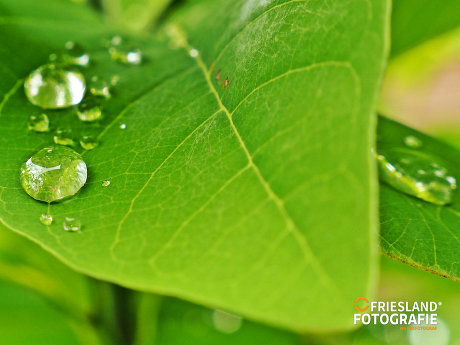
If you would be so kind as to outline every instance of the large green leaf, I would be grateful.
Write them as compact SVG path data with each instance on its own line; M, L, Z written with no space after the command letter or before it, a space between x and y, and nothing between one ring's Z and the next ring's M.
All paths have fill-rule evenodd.
M395 56L427 40L460 26L460 2L457 0L439 0L435 1L429 0L394 0L393 3L391 46L391 55Z
M422 201L401 193L389 186L383 184L380 191L381 235L381 247L384 254L388 256L425 270L456 280L460 280L460 194L456 193L452 204L447 206L439 206ZM434 157L443 164L453 176L460 177L460 153L457 149L416 131L385 118L381 116L379 124L378 137L379 135L378 147L381 149L404 146L404 138L410 135L420 138L423 143L422 151Z
M375 286L377 239L375 170L370 150L374 139L374 103L385 60L388 2L383 0L311 1L193 1L171 17L166 29L153 37L138 37L134 40L147 57L141 66L131 68L113 63L99 43L113 32L74 4L63 7L57 0L2 0L1 47L2 56L0 145L1 219L8 227L33 239L77 270L133 288L169 294L234 311L249 317L299 330L351 327L350 309L357 295L371 296ZM89 130L99 134L101 147L83 154L89 168L89 181L79 195L67 202L52 205L51 212L56 220L48 229L37 221L40 214L47 211L47 206L29 198L20 188L17 169L34 151L50 143L51 136L26 132L25 121L34 108L25 100L21 84L24 77L69 38L85 43L95 61L85 74L120 75L122 80L105 106L105 118L98 129L78 122L72 110L49 112L53 126L71 126L76 134ZM66 215L81 218L84 227L78 233L64 233L61 223ZM187 51L194 46L200 55L192 59ZM110 187L101 187L102 180L112 181ZM119 123L127 124L127 130L120 130Z

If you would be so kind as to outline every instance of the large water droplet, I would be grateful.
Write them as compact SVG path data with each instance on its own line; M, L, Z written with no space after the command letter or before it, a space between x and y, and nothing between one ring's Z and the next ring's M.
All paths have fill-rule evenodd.
M81 222L77 218L71 217L65 217L63 224L63 228L65 231L69 231L74 232L79 231L81 228Z
M41 66L32 72L27 78L24 84L25 93L30 102L45 109L52 109L65 108L80 103L83 98L86 86L85 79L81 73L69 67L57 66L53 64L47 64Z
M91 136L83 136L80 140L80 144L83 149L87 150L91 150L97 147L98 146L98 142L97 139Z
M36 153L23 164L20 171L20 178L23 189L34 199L46 202L51 202L60 200L74 195L82 188L86 181L87 177L87 168L85 163L77 152L65 146L45 147Z
M82 121L89 122L97 121L101 119L102 119L102 111L101 107L97 101L92 97L86 97L83 101L78 107L77 114L78 118Z
M53 138L53 141L57 144L67 146L73 146L74 142L72 137L72 133L70 129L57 129L55 134Z
M453 176L449 176L447 169L435 162L435 158L418 151L407 149L397 148L383 152L380 152L377 156L380 174L380 178L388 184L400 191L437 205L445 205L451 203L455 189L457 188L456 180Z
M28 124L28 129L37 132L45 132L49 131L49 120L47 115L45 114L40 114L38 115L32 115L29 117Z
M45 225L48 226L52 224L53 220L53 219L52 215L48 214L42 214L40 217L40 222Z

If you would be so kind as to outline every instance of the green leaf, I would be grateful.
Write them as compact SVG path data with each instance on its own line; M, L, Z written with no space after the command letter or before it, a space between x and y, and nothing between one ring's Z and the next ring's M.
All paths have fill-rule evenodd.
M288 332L265 326L240 318L235 315L229 314L219 310L211 310L189 303L175 299L167 298L161 304L161 308L156 333L154 338L151 342L147 341L142 342L143 345L165 345L188 344L213 345L217 344L222 345L228 345L261 344L268 343L272 345L301 345L299 336Z
M456 280L460 280L460 196L457 190L452 204L447 206L438 206L420 200L399 192L389 186L382 183L380 193L381 237L381 247L383 254L411 265L418 268ZM460 154L458 150L428 136L385 118L381 116L379 124L378 133L379 138L378 145L380 149L403 146L405 137L411 135L421 139L423 143L422 151L439 158L450 173L458 179L460 175Z
M422 42L460 26L460 2L457 0L440 0L436 1L428 0L393 0L392 31L391 37L392 43L391 52L392 56L396 56L409 49L414 47Z
M0 217L8 227L29 237L81 272L132 288L176 296L239 313L247 317L298 330L339 329L351 327L350 309L356 296L374 294L377 258L376 178L370 149L374 138L374 103L386 56L388 1L347 0L330 3L298 0L265 2L243 1L193 1L170 17L168 26L153 36L130 38L144 51L145 63L132 67L119 65L110 60L100 41L114 32L93 19L93 14L80 15L80 23L72 19L79 5L68 5L54 15L56 0L37 2L33 0L1 1L6 17L0 26L2 41L2 94L0 130L1 182ZM35 151L51 143L51 134L28 133L25 128L27 118L34 109L26 100L20 87L24 77L69 39L85 43L94 61L85 75L97 74L107 78L116 73L121 80L104 106L105 117L98 129L79 122L72 110L48 112L53 127L71 126L77 135L89 130L99 133L100 147L83 154L89 169L89 182L72 200L50 206L56 221L46 229L37 219L48 207L31 199L22 191L18 179L19 166ZM61 225L65 216L78 217L84 225L79 233L65 233ZM200 51L195 59L188 55L191 46ZM102 180L111 180L110 187L101 187ZM31 13L27 7L43 4Z

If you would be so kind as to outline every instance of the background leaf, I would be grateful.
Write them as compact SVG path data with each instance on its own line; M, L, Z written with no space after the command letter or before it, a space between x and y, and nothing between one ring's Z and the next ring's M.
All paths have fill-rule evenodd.
M425 0L394 0L392 15L391 55L395 56L427 40L460 26L460 17L458 14L460 11L460 2L456 0L441 0L437 1Z
M421 269L456 280L460 280L460 197L457 191L452 204L447 206L437 206L401 193L382 183L380 193L381 233L381 247L384 254L388 256L407 263ZM423 143L422 151L438 158L452 175L458 178L460 174L460 152L450 146L421 133L385 118L381 116L378 131L378 149L404 146L404 138L410 134L421 139Z
M0 141L1 220L9 227L33 239L79 271L136 289L169 294L234 311L255 319L299 330L351 327L349 311L357 295L371 296L376 281L376 191L374 165L370 150L374 137L373 107L386 53L388 2L355 0L326 3L322 1L222 1L192 2L173 15L166 30L168 34L131 38L144 52L145 62L137 67L120 66L110 60L100 41L114 33L75 5L61 7L56 0L38 3L31 0L1 1L4 18L1 25L3 66ZM77 136L85 132L99 133L101 147L83 154L89 168L89 181L78 197L50 207L56 221L47 229L37 219L48 207L29 198L19 187L18 167L35 151L51 142L51 136L26 132L25 122L34 109L26 100L20 87L24 77L69 39L84 42L94 60L86 75L97 74L107 78L116 73L122 78L111 99L104 106L105 118L98 129L78 122L73 110L49 112L53 128L69 126ZM66 233L61 229L64 216L79 217L83 223L82 232ZM200 52L196 59L187 55L193 46ZM323 309L325 299L335 301L331 308ZM109 188L100 187L102 180L112 180ZM120 123L126 124L127 130L119 130Z

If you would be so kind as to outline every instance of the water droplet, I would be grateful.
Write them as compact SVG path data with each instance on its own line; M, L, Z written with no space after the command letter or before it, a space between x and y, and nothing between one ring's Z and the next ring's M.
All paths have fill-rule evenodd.
M110 41L110 44L113 46L117 46L121 44L123 40L121 36L117 35L115 37L114 35Z
M120 125L120 129L125 130L127 127L128 126L124 123L123 123L121 124Z
M111 77L110 84L113 86L117 85L120 80L120 76L118 75L114 75Z
M78 118L82 121L89 122L97 121L101 119L102 119L102 111L101 107L95 99L91 97L86 97L83 101L78 107L77 114Z
M410 135L404 138L404 142L407 147L415 149L418 148L422 147L423 145L422 141L418 138L414 136Z
M34 199L46 202L51 202L60 200L75 195L82 187L85 183L87 178L87 168L85 163L77 152L65 146L45 147L33 155L22 165L20 172L20 178L23 189Z
M74 140L73 142L71 130L67 129L57 129L53 139L56 144L68 146L73 146L74 144Z
M28 124L28 129L37 132L45 132L49 131L49 120L47 115L45 114L41 114L39 115L32 115L29 117Z
M113 46L109 48L109 53L112 59L115 61L125 64L137 65L142 62L142 54L140 50L136 48L130 47L117 46Z
M48 226L52 224L53 220L53 219L52 215L48 214L42 214L40 217L40 222L45 225Z
M65 55L64 56L64 61L67 63L86 67L87 65L88 67L90 59L89 56L81 45L72 41L69 41L65 43L65 47L67 51Z
M81 228L81 222L77 219L73 217L65 217L63 224L63 228L65 231L69 231L74 232L79 231Z
M212 315L213 324L215 328L219 331L223 333L229 334L238 331L241 327L242 323L242 319L240 316L236 315L220 310L215 309Z
M111 183L111 181L109 180L104 180L101 185L104 187L108 187Z
M81 73L69 67L57 66L53 64L47 64L41 66L32 72L27 78L24 84L25 94L31 103L45 109L52 109L65 108L80 103L83 98L86 86L85 79Z
M393 149L377 155L379 165L380 177L383 181L400 191L437 205L445 205L452 202L454 191L457 187L456 180L453 176L448 176L448 170L436 162L436 169L433 165L435 158L418 151L399 148L401 149Z
M95 96L100 96L106 98L110 98L111 96L109 86L107 82L101 79L94 75L91 79L90 90L91 94Z
M97 147L98 146L98 142L97 139L91 136L83 136L80 140L80 144L83 149L87 150L91 150Z
M199 53L199 51L197 49L193 48L189 50L189 53L190 57L194 58L198 57Z

